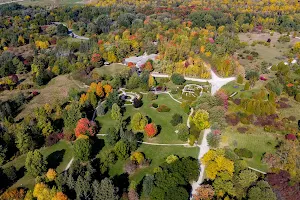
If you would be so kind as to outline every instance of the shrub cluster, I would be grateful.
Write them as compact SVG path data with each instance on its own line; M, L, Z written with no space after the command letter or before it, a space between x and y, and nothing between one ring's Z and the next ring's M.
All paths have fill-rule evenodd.
M156 103L152 103L151 107L152 106L154 108L158 108L158 104Z
M164 105L159 105L159 107L157 109L158 112L169 112L170 110L170 108L163 104Z
M249 150L246 148L235 148L234 151L238 156L246 158L251 158L253 157L253 153Z
M227 123L232 126L236 126L239 122L240 120L237 114L233 113L227 115L226 116L225 118Z
M238 127L237 129L239 133L243 133L242 134L247 132L249 129L246 127Z

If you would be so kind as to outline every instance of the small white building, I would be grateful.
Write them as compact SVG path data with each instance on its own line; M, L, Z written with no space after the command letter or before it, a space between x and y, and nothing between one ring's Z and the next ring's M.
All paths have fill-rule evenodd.
M135 57L137 56L135 56L127 58L124 60L124 64L126 64L126 65L131 62L132 64L133 62L136 66L136 67L140 69L149 59L154 61L158 55L159 54L153 54L147 55L147 53L146 53L142 56Z

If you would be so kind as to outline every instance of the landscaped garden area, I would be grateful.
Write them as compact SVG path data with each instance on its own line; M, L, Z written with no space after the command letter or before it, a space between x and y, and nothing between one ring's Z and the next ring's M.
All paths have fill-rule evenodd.
M83 1L79 0L21 0L17 3L0 2L0 200L198 200L225 199L274 200L278 199L295 200L300 196L300 55L299 19L300 5L296 0L266 1L249 0L246 4L242 1L165 0L161 1L106 0Z
M130 121L130 117L132 117L135 113L139 112L147 116L158 126L160 130L157 136L153 138L146 138L146 136L144 141L155 143L161 143L170 144L179 143L183 143L182 141L178 140L177 136L175 132L176 128L169 123L172 119L172 115L177 113L181 115L184 123L186 123L188 116L180 106L180 104L172 99L168 94L159 94L157 99L152 101L148 99L147 93L146 95L143 95L143 105L139 108L135 108L131 105L125 107L126 110L123 117L126 120ZM110 111L106 115L96 118L97 121L99 121L101 128L100 133L105 134L109 127L114 127L114 121L110 119ZM153 104L162 105L166 105L171 110L168 112L158 112L156 108L152 106Z

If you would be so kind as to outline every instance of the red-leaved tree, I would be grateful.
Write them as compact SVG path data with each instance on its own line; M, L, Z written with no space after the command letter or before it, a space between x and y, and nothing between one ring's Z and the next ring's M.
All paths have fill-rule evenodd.
M90 121L86 118L84 118L80 119L77 123L77 125L75 129L75 133L76 137L80 137L78 136L83 135L94 136L96 131L96 126L95 122Z
M219 98L223 105L226 110L228 109L228 96L225 92L224 90L219 90L218 92L217 90L216 97Z
M156 135L158 131L157 130L157 126L153 123L149 123L151 124L147 124L144 129L147 136L150 137L150 138L155 136Z
M100 62L101 58L102 59L100 54L94 53L92 56L91 61L94 63L96 63Z

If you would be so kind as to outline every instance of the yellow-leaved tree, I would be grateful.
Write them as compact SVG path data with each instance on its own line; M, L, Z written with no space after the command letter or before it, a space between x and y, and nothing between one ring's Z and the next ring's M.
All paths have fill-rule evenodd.
M206 175L209 179L214 180L220 172L221 173L225 173L229 175L231 177L233 176L234 168L234 162L230 160L225 157L225 151L222 149L218 149L216 150L210 150L205 154L201 160L201 161L205 166L206 167L205 170Z
M46 174L46 177L50 180L48 181L53 181L56 177L57 175L56 171L54 169L50 168Z

